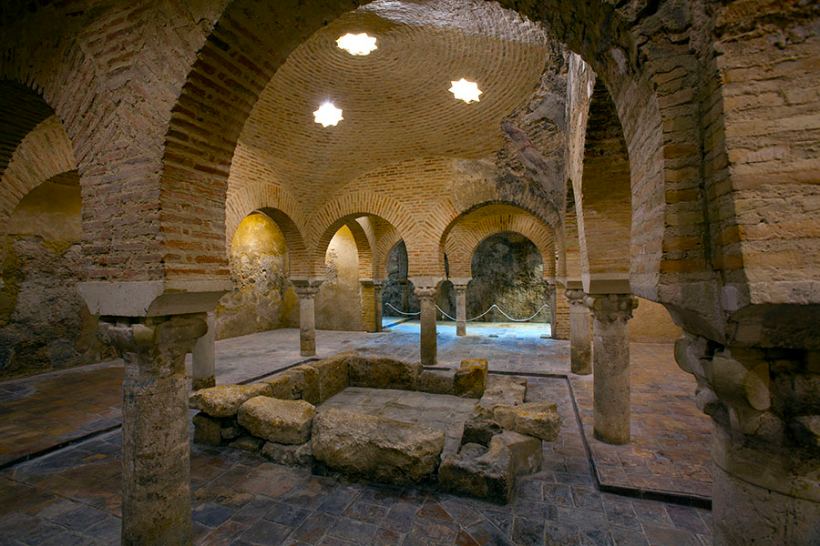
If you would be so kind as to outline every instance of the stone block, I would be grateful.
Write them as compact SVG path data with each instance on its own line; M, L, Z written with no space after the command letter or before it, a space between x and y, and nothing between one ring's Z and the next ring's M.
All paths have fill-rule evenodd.
M271 442L266 442L262 449L262 455L271 461L280 464L292 466L311 466L313 462L313 458L311 446L311 441L300 445L290 445Z
M273 442L285 444L301 444L309 440L312 421L315 414L315 407L304 400L282 400L261 396L250 399L240 407L238 415L238 422L254 436Z
M479 402L479 411L481 414L491 418L493 417L493 411L496 406L514 406L523 404L526 396L527 386L527 379L508 376L493 375L488 378L487 386L484 393Z
M458 396L470 398L481 398L485 391L488 377L488 363L486 359L470 359L462 361L459 368L455 371L454 382L454 394Z
M272 390L271 396L278 399L291 400L301 399L304 388L303 382L299 381L301 374L293 374L286 371L264 379L261 381L270 385Z
M272 390L271 386L265 383L256 383L248 385L221 385L197 391L190 395L189 404L190 408L199 410L212 417L231 417L237 414L240 406L246 401L256 396L270 396Z
M506 431L495 436L491 439L489 451L493 451L493 444L500 444L509 450L513 474L517 476L536 473L540 471L542 464L542 443L539 439L512 431Z
M332 358L326 359L311 363L308 366L317 370L318 391L319 403L323 402L339 392L347 388L349 382L348 373L348 361L351 355L339 355Z
M494 419L505 429L532 436L547 441L554 441L557 437L560 430L560 418L555 404L543 402L533 402L514 406L496 406L493 410Z
M229 446L236 449L240 449L254 453L259 451L265 441L260 438L248 435L242 435L230 443Z
M441 488L450 492L479 498L502 504L506 504L512 498L515 480L512 463L511 452L503 442L492 442L489 449L478 444L464 444L458 454L446 456L440 466L438 475Z
M194 442L200 444L215 446L223 445L223 438L221 433L222 429L221 419L211 417L204 413L200 412L195 415L192 420L194 427Z
M423 369L420 363L409 363L386 358L354 356L348 360L350 384L352 386L371 388L411 390L415 389L417 380Z
M319 382L318 371L310 365L305 364L290 369L283 373L293 376L295 384L299 385L300 397L303 400L313 405L320 404Z
M381 417L334 409L319 412L314 420L311 443L314 459L330 468L346 474L380 482L398 484L416 483L432 477L435 473L445 441L444 433L420 426Z
M478 414L474 414L465 422L461 442L462 446L470 443L482 445L488 447L492 437L503 432L502 428L494 419Z
M454 394L454 371L423 370L418 377L416 384L416 390L423 392L434 394L446 394L450 395Z

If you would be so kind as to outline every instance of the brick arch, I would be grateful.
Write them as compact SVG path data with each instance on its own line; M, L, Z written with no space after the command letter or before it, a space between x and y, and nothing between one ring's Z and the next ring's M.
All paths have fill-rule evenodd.
M532 241L540 252L544 266L544 278L550 279L555 277L555 247L553 230L534 215L520 209L507 205L488 205L461 216L449 227L441 241L441 246L449 261L450 277L457 278L471 277L471 261L476 250L482 241L497 233L512 232L520 234Z
M393 227L405 241L412 240L418 255L424 247L424 226L398 201L386 195L354 190L325 203L318 211L311 215L310 236L315 264L324 263L324 253L332 237L344 221L363 216L375 217Z
M15 81L3 80L0 83L0 177L5 178L5 172L20 144L36 127L55 114L54 112L44 99L31 89Z
M52 115L43 120L25 136L14 151L0 180L0 229L5 229L6 222L22 198L32 190L44 182L58 175L71 171L76 171L77 167L71 143L59 119ZM5 153L5 148L0 153Z
M612 286L623 284L622 290L628 293L630 268L630 234L632 217L629 158L622 128L613 102L603 82L599 80L595 83L589 106L583 153L583 172L581 177L572 181L574 194L578 237L580 245L581 270L584 289L587 293L597 293L612 290Z
M351 232L357 247L358 257L358 271L360 280L372 280L375 276L373 255L374 251L372 238L365 228L359 221L361 217L348 220L345 224Z
M229 189L225 208L226 216L226 228L225 237L226 245L230 245L233 236L240 222L249 214L258 209L271 209L278 210L287 217L287 221L295 226L304 247L305 245L306 220L298 203L291 195L279 186L274 184L246 184L239 186L234 186Z
M263 206L249 212L249 214L256 212L265 214L275 222L284 235L288 254L288 271L287 273L289 277L308 277L312 276L310 256L301 231L299 227L288 214L281 210L276 208L268 207Z
M387 279L387 260L394 247L402 241L400 234L393 226L388 224L388 228L382 231L377 239L375 255L377 259L375 266L377 278L382 279Z

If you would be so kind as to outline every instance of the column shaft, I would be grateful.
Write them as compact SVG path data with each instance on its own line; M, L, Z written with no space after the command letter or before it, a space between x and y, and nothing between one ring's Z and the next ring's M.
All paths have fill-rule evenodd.
M423 366L432 366L436 365L437 350L436 327L436 296L438 283L433 281L423 284L419 280L414 281L415 293L419 300L420 306L420 359Z
M630 407L629 342L627 324L633 310L637 305L637 300L630 295L616 294L587 296L585 301L592 311L593 321L593 342L594 398L593 405L595 437L602 441L613 444L624 444L630 442Z
M467 313L466 304L467 284L454 284L456 295L456 336L466 336Z
M374 294L375 316L375 332L381 332L382 330L383 319L382 298L383 281L374 281Z
M589 310L584 303L584 294L582 290L566 290L566 297L569 303L570 347L571 372L580 375L587 375L592 373L592 347Z
M190 461L188 427L188 388L185 370L185 356L207 329L205 314L143 319L139 322L100 323L101 338L116 348L125 362L125 376L123 384L122 468L123 472L122 543L128 545L190 544L192 539L191 516Z
M310 280L296 279L291 281L294 285L297 296L299 298L300 318L300 356L315 356L316 352L315 309L315 297L322 282L321 280Z
M207 314L207 325L208 329L205 335L197 340L193 350L192 359L192 389L196 390L213 386L215 385L215 353L216 321L215 312L212 311Z

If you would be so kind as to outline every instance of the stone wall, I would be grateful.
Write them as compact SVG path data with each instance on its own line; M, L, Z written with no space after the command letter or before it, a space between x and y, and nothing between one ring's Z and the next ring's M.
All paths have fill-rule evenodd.
M386 266L387 274L382 292L383 316L390 316L401 317L400 313L393 310L387 303L405 312L416 313L420 311L418 300L413 292L413 285L407 282L408 258L405 243L401 241L392 248L388 254Z
M287 279L288 256L284 236L278 225L269 216L259 213L252 213L241 222L234 235L231 246L230 265L234 289L220 300L217 310L217 338L221 339L284 327L298 327L298 299Z
M331 240L326 253L326 277L316 297L315 319L317 329L335 330L361 330L361 296L359 279L357 246L351 231L346 225L339 229Z
M96 336L97 320L91 315L76 289L84 264L80 242L81 237L80 192L76 170L51 179L33 190L23 199L10 217L6 235L2 242L2 285L0 289L0 378L25 375L97 362L115 355L101 345Z
M663 342L674 342L682 336L682 331L673 321L669 313L663 305L639 297L639 307L633 311L633 317L628 324L630 341L635 342L648 342L652 343Z
M501 233L488 238L479 245L472 259L473 281L468 285L467 298L467 317L471 318L482 313L495 303L511 316L517 318L527 317L533 314L547 299L546 285L543 280L543 263L540 253L533 243L523 236L512 233ZM482 317L481 321L508 321L505 317L495 310ZM549 314L546 309L535 318L533 322L544 322L548 320Z

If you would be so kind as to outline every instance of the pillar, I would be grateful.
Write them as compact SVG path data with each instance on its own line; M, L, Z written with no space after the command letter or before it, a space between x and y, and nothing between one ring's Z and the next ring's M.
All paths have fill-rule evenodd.
M379 280L368 280L360 280L361 288L362 312L362 323L365 331L372 332L380 332L382 323L382 308L381 293L383 282Z
M421 364L425 366L434 366L436 363L437 343L436 334L436 299L439 280L431 278L416 279L411 279L414 285L414 291L420 303L420 356Z
M570 307L569 302L566 296L566 290L562 284L556 283L554 286L554 321L551 328L552 338L557 339L566 340L570 339L570 317L569 319Z
M594 436L601 441L612 444L627 444L630 439L630 394L628 321L637 305L637 299L628 294L586 295L585 302L592 312L593 322L593 392Z
M550 337L555 338L555 332L557 315L556 310L556 285L554 279L547 282L546 299L546 303L549 307Z
M456 336L466 336L467 311L466 308L466 293L470 278L451 278L456 294Z
M322 280L292 279L296 294L299 300L300 318L300 352L301 356L315 356L316 352L315 313L315 297L318 292L322 282Z
M696 401L701 410L713 418L715 430L712 449L714 544L722 546L748 543L801 545L817 544L820 537L820 490L818 483L820 443L820 350L726 346L686 332L675 346L676 359L681 368L695 375L697 382Z
M579 289L569 289L564 293L569 304L570 346L571 372L580 375L587 375L592 373L592 348L589 319L589 311L584 302L584 291Z
M215 384L215 351L216 329L216 322L215 311L207 312L207 332L200 338L196 342L193 350L192 359L192 389L197 390L214 386Z
M100 325L100 334L103 341L115 347L125 363L125 376L123 381L122 434L123 495L122 500L122 545L165 544L190 544L192 540L188 398L188 387L185 366L185 355L192 350L197 340L207 332L206 314L199 314L133 319L103 319Z

